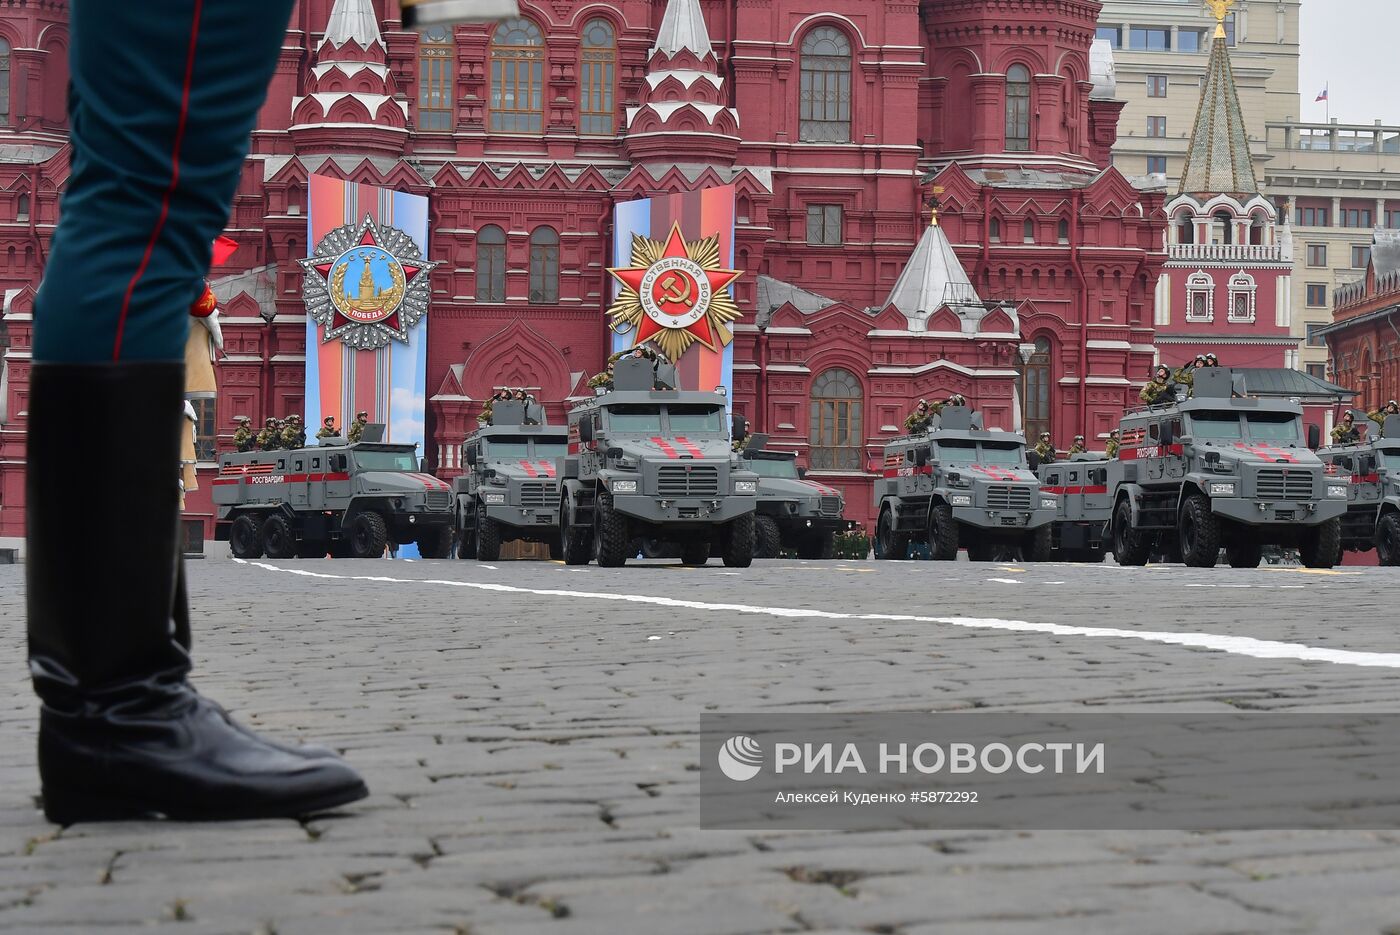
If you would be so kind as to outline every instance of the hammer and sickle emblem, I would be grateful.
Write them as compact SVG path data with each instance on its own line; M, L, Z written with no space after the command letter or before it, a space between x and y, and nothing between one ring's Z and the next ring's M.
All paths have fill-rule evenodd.
M682 304L688 308L693 307L692 292L692 285L688 277L680 276L673 273L660 282L663 297L673 303Z

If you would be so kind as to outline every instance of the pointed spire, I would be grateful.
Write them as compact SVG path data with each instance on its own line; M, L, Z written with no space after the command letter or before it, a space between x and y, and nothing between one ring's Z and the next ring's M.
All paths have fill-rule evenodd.
M687 49L700 59L713 54L713 48L698 0L669 0L662 21L653 50L672 56Z
M322 45L328 44L338 49L353 41L365 50L375 43L383 45L379 26L371 0L335 0Z
M934 223L927 228L894 286L885 304L896 308L907 317L926 316L945 306L980 304L980 299L958 258L943 228Z
M1224 193L1253 195L1259 191L1248 138L1229 55L1227 40L1221 29L1213 40L1205 82L1181 181L1180 193L1207 194Z

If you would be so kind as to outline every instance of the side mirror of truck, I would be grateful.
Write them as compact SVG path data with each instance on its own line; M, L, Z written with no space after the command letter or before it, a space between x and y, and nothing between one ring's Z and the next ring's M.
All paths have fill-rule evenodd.
M1037 451L1030 448L1027 452L1027 457L1029 468L1032 472L1037 472L1041 464L1041 459Z
M807 468L803 467L798 467L798 475L800 479L804 479L807 475Z
M1159 435L1160 443L1163 447L1169 446L1174 443L1175 439L1174 426L1169 422L1164 422L1161 426Z
M917 467L923 467L928 464L929 456L929 451L924 448L916 449L915 456L915 462Z
M1309 449L1315 451L1321 447L1321 430L1319 425L1312 423L1307 426L1307 444Z
M578 422L578 432L580 441L586 444L593 441L592 419L584 418Z
M464 447L464 460L468 467L475 468L478 458L478 454L479 450L477 445L469 445Z
M1367 475L1376 474L1378 467L1378 462L1377 457L1373 454L1369 454L1362 459L1361 466L1359 473L1363 475Z
M425 474L429 474L431 473L429 468L427 458L423 458L419 460L419 472Z

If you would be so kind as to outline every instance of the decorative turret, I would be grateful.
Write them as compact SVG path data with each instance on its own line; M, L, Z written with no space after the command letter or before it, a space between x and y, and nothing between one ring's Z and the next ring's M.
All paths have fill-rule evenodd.
M737 110L725 105L726 92L698 0L669 0L649 60L640 105L628 109L626 146L629 157L640 162L671 161L703 162L719 165L733 165L739 145Z
M909 331L942 331L972 334L981 331L982 319L992 312L1008 315L1005 325L1010 330L1016 326L1014 313L982 301L955 252L935 213L931 222L918 243L885 302L885 308L894 308L906 317Z
M1231 64L1223 20L1234 0L1213 0L1210 4L1218 19L1203 89L1179 190L1183 194L1204 194L1227 193L1249 198L1259 193L1249 142Z
M328 21L325 36L318 47L307 94L293 99L291 134L299 152L334 152L350 143L356 153L403 154L407 137L408 105L397 92L387 64L386 49L371 0L336 0Z

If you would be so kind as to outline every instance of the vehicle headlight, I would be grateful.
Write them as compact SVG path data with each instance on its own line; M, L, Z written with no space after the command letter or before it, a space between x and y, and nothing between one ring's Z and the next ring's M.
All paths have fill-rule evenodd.
M965 476L959 475L950 475L947 479L948 486L955 488L967 488L971 487L972 483L971 479Z
M635 480L628 480L614 479L610 486L613 493L636 493L638 489L638 482Z
M489 483L495 486L506 486L507 482L506 478L499 475L497 475L490 478Z
M742 494L756 494L757 490L757 482L748 480L737 480L734 485L735 493Z
M949 497L950 504L953 506L972 506L972 496L965 494L956 494Z
M1236 486L1234 482L1221 483L1214 482L1209 485L1209 494L1212 496L1234 496L1236 491Z
M504 493L488 493L483 496L486 504L504 504L506 497Z
M1328 496L1334 498L1344 498L1348 496L1348 489L1347 485L1327 485Z
M1040 501L1042 509L1058 509L1058 500L1052 497L1048 498L1042 497Z
M637 470L639 465L638 458L626 456L621 456L614 461L617 468L625 470Z

